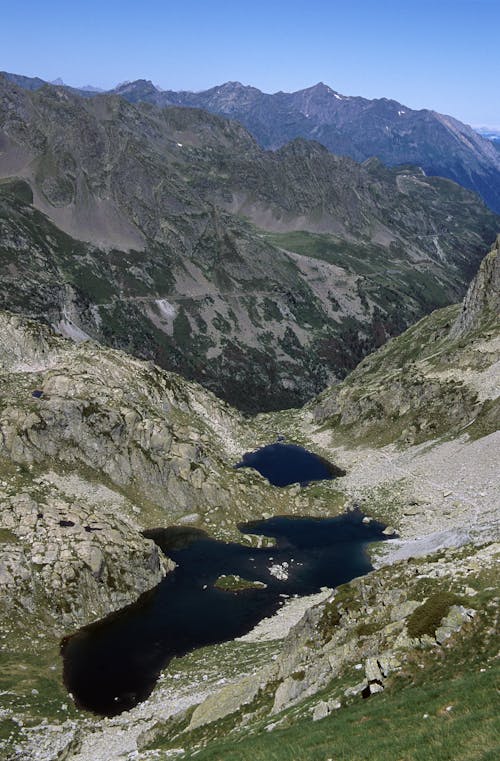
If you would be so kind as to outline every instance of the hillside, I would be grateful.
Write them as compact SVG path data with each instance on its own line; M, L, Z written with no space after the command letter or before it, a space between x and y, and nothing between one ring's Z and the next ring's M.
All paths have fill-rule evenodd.
M237 123L195 109L131 104L114 94L85 97L57 85L26 90L0 77L0 142L1 306L45 321L78 341L89 336L195 380L245 411L277 409L302 403L353 368L362 357L432 309L458 300L500 223L475 195L447 180L426 177L416 167L387 168L375 160L362 164L330 154L319 144L297 139L274 153L266 151Z
M456 759L467 759L478 741L470 728L480 726L481 753L495 753L493 702L497 597L495 577L498 554L498 502L497 497L499 366L498 284L500 243L497 239L461 304L438 310L364 360L345 380L302 409L245 418L197 385L152 365L89 341L77 344L59 337L39 323L11 313L0 313L0 553L2 643L0 689L8 701L0 716L0 754L9 759L93 761L126 757L167 759L180 747L185 757L222 758L233 748L235 758L324 758L333 741L357 760L370 747L374 757L389 761L394 749L411 755L426 737L425 754L453 753ZM126 713L106 721L76 709L62 687L58 645L61 635L122 606L156 584L172 567L167 557L140 532L146 528L176 524L200 528L222 538L234 539L239 521L264 515L331 515L361 506L365 515L391 524L391 539L371 550L375 571L335 590L323 590L318 599L288 601L279 614L242 640L209 647L171 663L148 700ZM276 431L308 446L348 470L346 477L303 488L276 489L255 473L231 467L243 451L276 438ZM397 734L387 745L387 726ZM363 722L363 736L350 730Z

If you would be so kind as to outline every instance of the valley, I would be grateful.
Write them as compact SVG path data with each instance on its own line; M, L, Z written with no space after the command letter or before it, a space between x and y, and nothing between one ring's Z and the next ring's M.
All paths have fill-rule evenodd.
M500 220L474 194L443 178L428 177L417 167L388 168L375 158L363 164L333 155L318 143L297 139L274 152L262 150L248 132L237 123L196 109L130 104L116 94L83 98L55 85L28 92L0 77L0 144L1 306L45 321L61 333L79 339L89 337L194 380L246 412L253 413L301 405L335 381L342 379L365 355L433 309L458 300L500 226Z
M119 352L87 341L76 344L56 336L45 326L10 313L2 313L0 432L2 437L2 590L0 609L3 623L1 691L9 696L9 708L2 715L0 746L5 757L85 761L118 758L220 757L232 750L241 759L275 752L288 759L305 741L321 759L333 735L342 748L350 722L388 710L408 722L409 732L397 740L401 752L408 752L415 712L429 715L429 747L437 747L435 734L451 704L452 723L446 725L447 739L464 759L470 751L469 713L480 720L483 752L494 752L494 729L483 698L495 679L498 545L497 453L498 449L498 339L499 250L497 242L482 264L462 304L437 310L369 356L344 380L299 410L287 410L246 418L197 385ZM277 614L240 640L211 646L171 662L147 701L113 719L98 719L76 708L63 690L58 646L61 636L122 607L171 571L170 561L141 531L163 525L197 527L220 539L244 538L250 549L267 540L236 531L239 521L283 515L328 517L361 507L364 514L389 526L399 534L370 549L374 572L309 598L290 598ZM251 469L233 469L242 453L275 439L278 434L326 457L348 473L336 480L276 488ZM391 751L375 728L370 736L379 758L390 758ZM351 758L362 758L361 734L351 745Z
M69 87L61 80L0 72L0 761L260 761L395 761L464 761L497 759L498 617L500 394L500 160L495 129L476 130L431 108L412 109L392 99L343 95L324 84L272 94L234 81L196 92L158 88L133 68L133 52L141 34L142 14L129 51L134 78L113 88ZM160 45L165 67L181 7L170 10ZM107 47L127 24L127 7L114 17Z

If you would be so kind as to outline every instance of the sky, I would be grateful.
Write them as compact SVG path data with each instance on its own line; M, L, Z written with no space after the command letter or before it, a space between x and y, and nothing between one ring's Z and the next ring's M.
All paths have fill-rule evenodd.
M236 0L141 0L31 1L16 3L0 0L0 69L52 81L59 77L72 86L93 85L108 89L123 81L144 78L165 89L203 90L230 80L252 85L266 92L298 90L322 81L343 94L393 98L412 108L429 108L452 115L469 124L500 129L500 57L498 53L498 35L500 28L500 0L253 0L247 3Z

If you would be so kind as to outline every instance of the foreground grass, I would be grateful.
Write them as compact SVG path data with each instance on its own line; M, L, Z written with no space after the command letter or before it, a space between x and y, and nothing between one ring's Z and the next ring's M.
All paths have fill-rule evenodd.
M195 758L199 761L317 761L353 761L373 759L379 761L485 761L500 758L500 721L496 713L493 702L498 695L498 668L490 667L481 672L465 675L452 680L405 688L401 693L376 696L340 710L318 722L312 722L310 718L303 718L290 728L248 736L240 741L236 738L212 744L209 748L183 756L187 759Z
M360 696L346 700L343 696L344 687L335 680L321 693L276 716L263 712L253 724L227 722L224 727L213 726L212 734L201 738L177 735L174 746L187 749L183 758L209 761L487 761L500 758L500 724L498 695L500 687L498 622L497 569L490 567L468 577L467 582L475 593L468 601L476 610L475 618L442 646L422 646L408 652L403 668L389 679L384 692L364 700ZM344 705L320 721L312 722L312 709L319 700L339 699Z

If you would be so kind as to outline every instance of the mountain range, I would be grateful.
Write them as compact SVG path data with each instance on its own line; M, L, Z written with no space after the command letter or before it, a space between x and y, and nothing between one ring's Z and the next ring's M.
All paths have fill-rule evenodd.
M111 91L132 102L148 102L162 107L173 105L199 108L236 120L246 127L263 148L275 150L297 137L318 141L334 154L347 156L361 162L376 155L386 165L411 164L421 166L428 175L443 176L479 193L493 210L500 212L500 157L494 143L457 119L428 109L415 110L389 98L369 99L341 94L323 83L292 93L280 92L269 94L237 82L228 82L201 92L161 90L150 81L141 79L119 85ZM44 83L39 79L6 74L15 83L29 89L39 89ZM76 91L87 97L95 93L81 90Z
M65 335L100 340L193 378L233 403L247 410L280 408L301 403L352 368L365 354L430 310L460 298L485 248L494 240L500 221L473 193L448 180L426 176L420 167L388 167L375 158L360 164L347 157L336 157L319 143L298 138L275 151L265 151L239 123L196 108L133 103L116 94L82 95L63 86L22 87L0 76L0 162L2 305L47 321Z
M187 105L164 105L0 75L0 758L6 761L124 761L181 757L187 761L295 761L338 758L375 761L497 758L498 736L494 699L498 686L498 458L500 406L500 217L472 190L416 166L334 155L320 142L300 137L267 150L238 121ZM120 706L121 675L148 669L186 608L201 633L220 609L201 610L183 581L181 607L161 605L161 633L156 637L142 613L153 605L156 585L184 576L182 552L193 541L202 547L198 562L187 574L199 588L247 605L287 578L304 580L308 540L301 521L337 518L385 539L364 548L367 574L341 585L334 579L311 596L289 596L281 586L279 611L240 638L207 645L170 661L140 695L130 691ZM107 641L121 659L112 709L136 705L108 719L90 714L70 688L63 655L74 630L92 646L93 624L106 617L97 640ZM338 478L276 487L251 468L234 467L251 449L297 443L337 466ZM127 642L109 638L107 625L130 615L130 603L140 603ZM231 555L217 580L213 568L213 539L226 543ZM300 527L284 542L272 528L283 516ZM234 575L237 542L248 556L245 576ZM357 551L347 530L338 551L346 559ZM107 661L95 657L109 686ZM83 681L92 686L93 673L83 667ZM254 583L263 556L263 582ZM145 624L148 644L139 648Z

